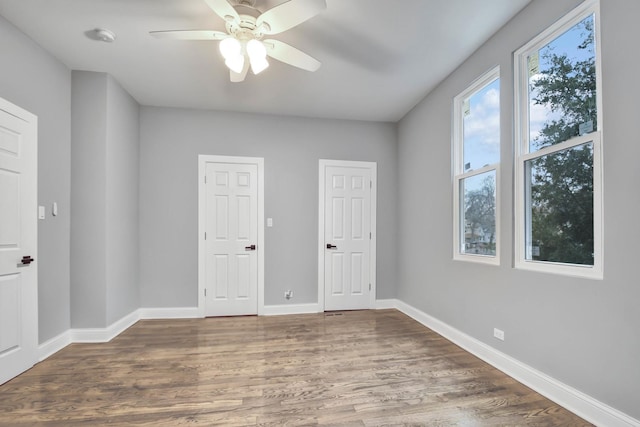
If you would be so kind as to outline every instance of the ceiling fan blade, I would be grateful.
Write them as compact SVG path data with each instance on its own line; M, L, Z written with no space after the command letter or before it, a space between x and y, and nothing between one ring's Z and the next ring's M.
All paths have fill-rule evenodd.
M204 0L212 10L223 19L226 21L239 21L239 16L237 12L227 0Z
M263 32L266 34L277 34L287 30L311 18L326 9L326 0L290 0L286 2L274 7L260 15L256 20L256 24L258 28L263 24L267 24L269 28L264 28Z
M267 55L275 59L293 66L309 71L315 71L319 69L321 65L319 61L307 54L283 42L273 39L263 40L263 42L267 51Z
M234 71L230 70L230 81L235 83L244 81L247 74L250 66L249 61L246 57L245 59L244 64L242 71L239 73L235 73Z
M220 31L206 30L169 30L167 31L151 31L149 34L154 37L162 39L187 40L221 40L230 36L229 35Z

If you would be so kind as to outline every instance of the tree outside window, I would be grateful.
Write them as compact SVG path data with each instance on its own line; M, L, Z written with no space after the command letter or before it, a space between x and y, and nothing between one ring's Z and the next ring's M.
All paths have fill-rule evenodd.
M601 196L599 183L601 139L598 114L599 91L597 75L598 63L596 40L596 13L593 0L582 13L575 13L565 24L565 30L555 37L542 35L543 41L524 48L515 56L523 61L524 69L517 70L520 76L527 75L526 82L519 82L520 91L525 91L527 126L523 128L517 167L516 185L523 185L522 198L516 203L522 203L519 226L524 228L524 238L517 243L524 246L523 260L572 266L593 267L601 262L596 255L600 252L599 241ZM521 113L516 119L523 119Z

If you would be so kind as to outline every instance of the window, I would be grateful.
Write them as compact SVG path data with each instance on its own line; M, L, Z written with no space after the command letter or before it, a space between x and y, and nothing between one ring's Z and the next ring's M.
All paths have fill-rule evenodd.
M500 89L499 68L496 67L473 83L470 87L454 99L453 135L454 205L454 259L499 264L499 247L498 194L500 151Z
M601 160L602 140L600 72L597 1L588 1L515 53L516 115L516 210L516 267L556 273L596 278L602 278L602 219Z

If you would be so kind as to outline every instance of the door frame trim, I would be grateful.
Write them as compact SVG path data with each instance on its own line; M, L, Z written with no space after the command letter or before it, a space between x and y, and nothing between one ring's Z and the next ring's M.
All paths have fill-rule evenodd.
M264 158L254 157L223 156L215 155L200 155L198 157L198 317L205 317L205 298L204 293L206 282L206 243L204 237L206 226L206 195L205 176L207 163L249 164L257 165L258 197L257 227L258 237L256 243L259 249L257 253L257 273L258 277L257 290L257 315L264 315L264 263L265 255L264 232Z
M319 184L318 235L318 310L322 313L325 309L325 250L324 246L325 232L324 228L325 220L325 186L326 168L331 166L342 167L353 167L370 169L371 174L371 232L372 234L370 242L370 274L371 288L369 300L369 309L374 308L376 303L376 258L376 254L377 230L376 226L377 204L377 162L335 160L319 159Z

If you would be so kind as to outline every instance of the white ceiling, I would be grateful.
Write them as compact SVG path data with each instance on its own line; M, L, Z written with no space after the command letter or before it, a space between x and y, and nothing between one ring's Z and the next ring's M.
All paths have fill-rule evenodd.
M327 8L323 13L292 29L273 37L295 46L321 61L323 66L313 74L270 59L271 66L257 77L249 73L245 82L232 84L214 41L184 41L160 40L150 37L148 31L178 29L211 29L224 31L224 22L201 0L0 0L0 14L37 42L71 69L108 72L142 105L192 108L316 117L395 122L401 118L446 76L531 0L326 0ZM84 34L98 27L116 32L117 39L112 45L92 40ZM283 2L283 0L256 0L256 6L263 11Z

